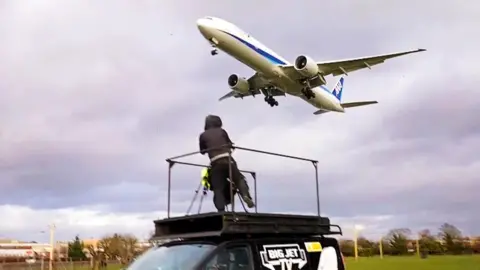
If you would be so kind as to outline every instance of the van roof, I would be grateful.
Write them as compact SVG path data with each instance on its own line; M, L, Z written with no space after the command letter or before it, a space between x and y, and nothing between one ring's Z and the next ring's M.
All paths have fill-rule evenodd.
M155 227L155 233L152 238L156 240L171 239L193 239L213 237L225 237L232 238L246 236L253 238L276 236L290 237L299 236L328 235L341 235L343 230L337 225L331 224L329 218L312 215L275 214L267 213L244 213L226 212L222 213L214 212L200 214L169 218L154 221Z

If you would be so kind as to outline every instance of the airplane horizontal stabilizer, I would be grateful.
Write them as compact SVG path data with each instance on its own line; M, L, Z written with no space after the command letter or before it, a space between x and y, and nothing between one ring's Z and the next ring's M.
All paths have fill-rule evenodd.
M316 111L315 110L314 115L317 115L329 112L328 110L323 110L321 109Z
M220 98L219 101L221 101L228 98L233 97L234 97L236 93L235 91L232 91L228 93Z
M353 102L345 103L341 103L341 105L343 108L347 108L363 106L374 104L376 104L379 102L375 101L361 101L357 102Z

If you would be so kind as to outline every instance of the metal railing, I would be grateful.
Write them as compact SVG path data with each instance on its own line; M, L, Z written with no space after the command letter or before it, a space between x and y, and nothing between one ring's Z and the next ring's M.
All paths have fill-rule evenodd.
M236 149L251 152L262 154L275 156L309 162L314 166L315 173L316 193L317 215L320 216L320 205L319 188L318 165L318 161L316 160L288 155L272 152L237 146L227 144L219 147L211 148L201 151L197 151L188 153L181 155L176 156L166 159L168 166L168 180L167 203L167 217L170 218L171 206L171 178L172 174L171 172L174 165L177 164L200 167L208 167L208 165L204 165L200 164L177 161L178 159L186 157L195 155L201 153L205 154L212 150L215 150L223 148ZM257 213L257 185L256 172L251 171L239 170L242 172L250 173L254 179L254 186L255 210ZM233 189L233 181L230 181L230 190L231 196L232 212L235 212L235 203ZM232 180L232 167L231 169L232 160L231 151L229 151L228 160L229 158L229 179Z

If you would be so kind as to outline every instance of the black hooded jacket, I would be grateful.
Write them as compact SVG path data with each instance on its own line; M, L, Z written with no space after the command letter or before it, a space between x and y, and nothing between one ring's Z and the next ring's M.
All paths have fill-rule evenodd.
M204 132L200 135L199 140L199 144L201 155L205 154L207 149L218 147L228 144L232 144L232 143L226 131L222 127L222 121L220 117L215 115L208 115L205 120ZM208 151L209 158L211 159L216 156L230 152L230 148L226 147L222 148Z

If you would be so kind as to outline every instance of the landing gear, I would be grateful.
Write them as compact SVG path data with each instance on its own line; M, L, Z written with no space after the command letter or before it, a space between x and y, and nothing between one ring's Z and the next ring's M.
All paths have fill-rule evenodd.
M312 90L311 88L307 87L306 87L302 89L302 94L308 99L315 98L315 94Z
M217 46L219 43L217 39L213 37L209 39L209 41L211 45L212 49L211 51L211 55L213 56L218 54Z
M268 87L264 87L261 91L265 96L264 100L272 107L277 106L279 105L278 101L275 100L272 93L276 88L273 86L266 86Z
M304 96L308 99L315 98L315 94L312 90L310 86L310 83L308 79L305 79L300 81L300 83L304 85L303 89L301 91Z
M272 97L274 96L266 96L264 100L272 107L277 106L279 105L278 101L277 101Z

